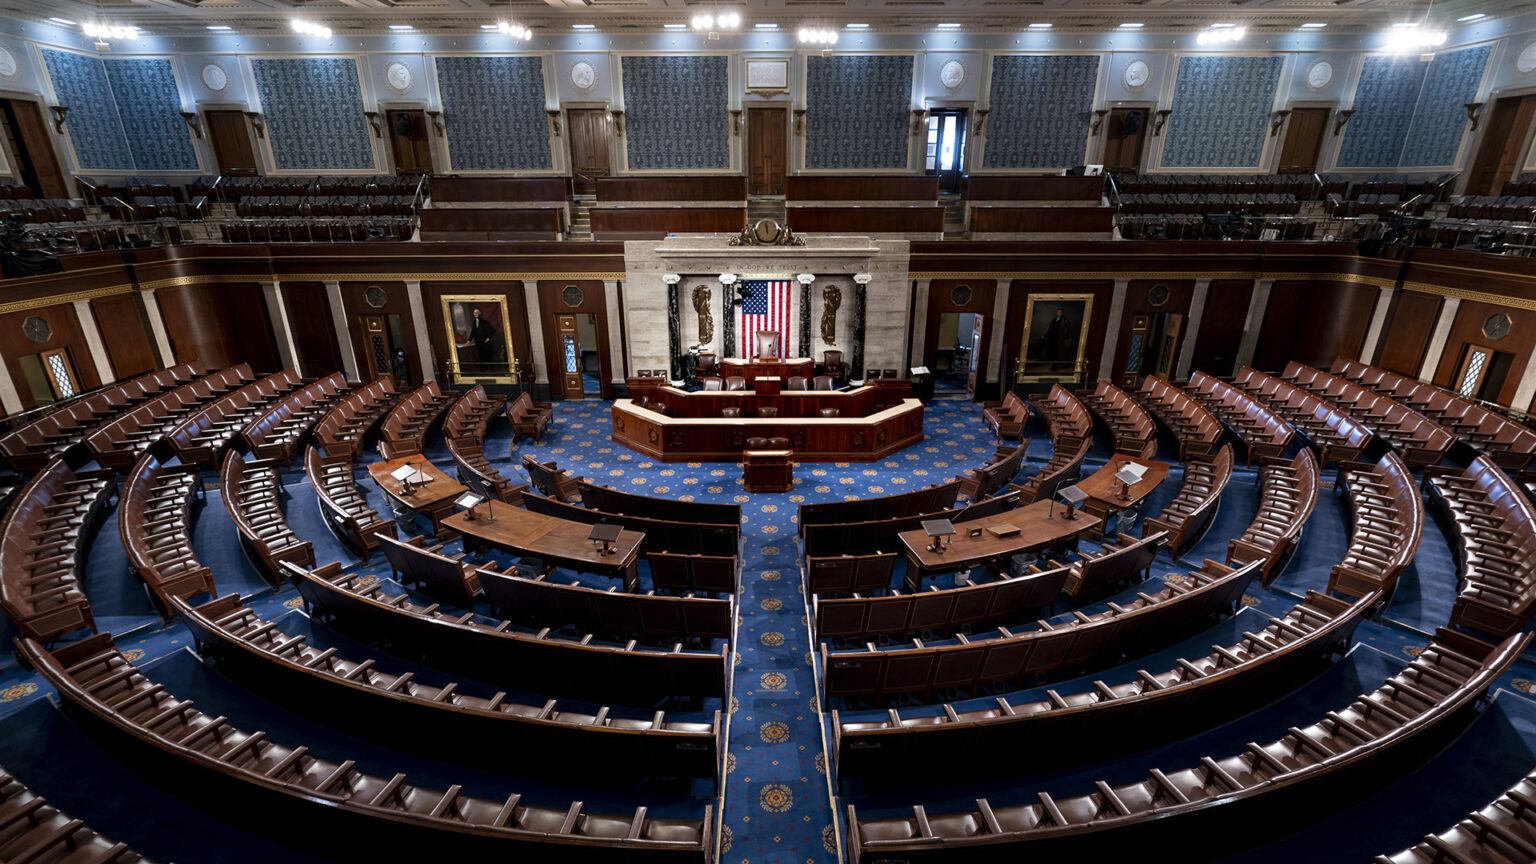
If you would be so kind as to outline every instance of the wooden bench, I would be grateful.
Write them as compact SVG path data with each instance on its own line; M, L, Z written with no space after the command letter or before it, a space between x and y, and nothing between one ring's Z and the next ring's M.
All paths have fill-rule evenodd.
M1026 503L1041 500L1052 500L1060 488L1071 483L1079 478L1082 465L1093 445L1090 437L1075 441L1073 447L1063 448L1059 445L1051 458L1039 472L1031 476L1022 484L1013 485L1013 489L1020 493L1020 500Z
M1000 447L989 462L980 468L967 470L958 493L969 501L979 501L1008 486L1021 469L1029 443L1027 439L1015 447Z
M580 498L580 485L583 480L581 476L572 476L566 471L559 469L554 462L542 463L527 454L522 455L522 465L529 477L533 488L539 491L545 497L562 502L569 502L573 497Z
M523 504L528 510L586 524L608 523L645 534L640 553L647 556L660 552L735 558L740 550L740 524L720 525L675 521L595 510L563 502L556 499L530 495L524 497Z
M249 451L260 458L277 460L285 464L290 463L298 455L309 432L335 405L350 394L350 389L341 373L334 373L285 396L247 424L240 433Z
M799 504L798 523L802 531L806 525L891 519L952 508L960 491L961 479L957 477L949 481L909 492L857 500Z
M1395 453L1388 453L1376 465L1354 462L1340 463L1338 475L1338 488L1347 494L1353 526L1349 548L1342 562L1331 569L1327 590L1358 598L1373 590L1389 594L1401 573L1411 562L1421 540L1425 513L1422 499L1410 470Z
M1245 366L1237 373L1232 383L1277 412L1307 437L1318 450L1319 462L1323 465L1357 459L1369 450L1375 439L1374 433L1334 405L1291 383Z
M357 488L353 471L353 457L349 455L324 456L318 447L312 446L306 450L306 474L315 491L322 516L331 532L366 563L382 537L396 537L395 520L382 519Z
M150 446L164 437L184 419L208 404L254 381L249 364L242 364L202 377L140 404L97 429L86 438L86 443L101 466L120 470L131 467Z
M191 508L193 498L202 493L201 471L194 465L166 465L173 452L163 441L150 449L135 465L124 484L118 515L119 534L132 573L143 582L163 614L169 615L169 597L189 597L214 591L211 571L196 558L191 536Z
M257 380L210 403L178 424L166 436L182 463L210 467L218 466L224 452L250 423L265 413L268 408L286 395L303 387L305 383L294 370L290 369Z
M387 460L423 452L427 435L460 395L458 391L442 391L435 381L429 381L414 390L395 405L386 416L380 430L379 449L381 456Z
M1443 460L1457 439L1438 423L1414 409L1356 383L1293 361L1287 365L1280 377L1341 408L1399 451L1406 463L1411 467L1434 465Z
M0 767L0 850L8 861L17 864L24 862L78 862L92 864L153 864L150 860L129 848L125 843L111 841L77 819L73 819L29 789L10 773Z
M1013 393L1009 391L1000 402L983 402L983 419L999 439L1015 440L1021 437L1023 428L1028 419L1028 404Z
M1058 384L1045 394L1032 394L1028 401L1029 406L1045 420L1049 427L1052 440L1058 449L1071 449L1080 441L1092 441L1092 418L1084 404L1067 389Z
M731 638L735 607L730 594L718 599L685 595L640 594L591 588L575 583L555 582L550 573L523 577L515 566L502 571L481 567L477 574L491 608L500 614L558 629L568 624L586 632L669 640L680 639L706 642Z
M1179 442L1181 458L1213 453L1220 443L1223 432L1222 426L1212 413L1185 391L1156 376L1148 375L1137 394L1139 401L1160 421L1165 425Z
M1157 427L1151 415L1129 394L1106 379L1099 381L1096 389L1079 391L1077 395L1087 408L1109 428L1115 441L1115 451L1147 458L1155 457L1157 450Z
M239 453L231 451L226 456L221 469L220 494L224 506L241 538L243 547L269 581L276 585L282 578L277 562L288 561L303 566L314 567L315 560L312 544L297 537L286 520L279 504L282 491L281 463L275 460L246 460Z
M314 429L313 438L327 456L345 455L355 457L361 454L363 440L405 395L396 391L390 378L382 377L353 391L324 415Z
M378 538L394 577L403 584L419 586L425 593L435 596L443 596L467 609L483 591L473 562L467 561L464 553L450 556L441 552L442 544L428 545L420 535L403 540L385 535Z
M1464 469L1429 467L1424 470L1423 488L1433 513L1447 535L1456 538L1453 547L1459 570L1458 595L1449 620L1452 627L1471 627L1502 639L1525 628L1536 609L1536 510L1518 485L1485 454Z
M1162 531L1168 535L1168 551L1176 563L1182 554L1202 537L1217 513L1221 496L1231 477L1233 466L1232 452L1230 446L1222 445L1214 456L1190 455L1184 463L1184 479L1179 491L1160 514L1143 520L1142 532L1144 537L1153 532Z
M1532 771L1489 804L1471 813L1451 827L1438 833L1425 836L1424 840L1395 854L1375 856L1375 864L1460 864L1464 862L1523 861L1536 860L1536 771Z
M525 485L515 486L494 467L484 453L484 442L490 424L505 406L505 397L488 397L482 385L476 385L459 399L449 411L443 422L444 434L448 450L455 463L458 479L482 498L518 504L529 487Z
M1032 566L1023 575L978 583L967 577L954 589L931 589L908 594L889 589L891 576L887 571L883 584L872 578L871 582L887 596L869 597L857 589L858 575L850 581L856 590L846 591L847 581L837 585L828 580L824 583L838 590L813 590L811 611L817 641L848 640L863 642L882 637L898 636L927 631L946 633L1020 618L1029 611L1052 609L1068 577L1070 569L1061 565L1048 570ZM828 597L828 593L847 593L848 597Z
M552 403L537 403L532 400L528 393L524 392L507 406L506 415L514 430L513 447L525 437L538 441L553 420L554 407Z
M1261 495L1259 510L1242 535L1229 541L1226 559L1228 564L1262 561L1262 580L1267 583L1273 580L1295 549L1306 521L1311 517L1320 493L1319 466L1311 450L1303 449L1290 460L1265 458L1261 460L1259 476Z
M683 501L645 496L595 484L576 478L578 491L584 507L611 513L680 522L692 522L711 525L738 525L742 522L740 505L734 504Z
M654 590L673 593L736 594L739 589L739 564L736 555L703 555L650 551L647 555Z
M1139 538L1121 534L1106 542L1099 554L1084 553L1068 568L1069 574L1063 590L1078 602L1104 595L1134 580L1143 581L1149 578L1158 552L1167 540L1167 535L1161 531ZM1067 566L1051 560L1051 568Z

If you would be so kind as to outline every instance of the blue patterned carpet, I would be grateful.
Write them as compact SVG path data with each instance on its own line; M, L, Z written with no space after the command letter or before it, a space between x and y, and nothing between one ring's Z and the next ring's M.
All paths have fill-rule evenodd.
M561 402L546 439L510 450L510 429L496 425L484 449L504 475L523 481L519 458L525 452L601 483L651 496L742 505L742 574L729 703L702 705L727 711L726 781L717 803L720 862L818 864L841 860L844 831L836 815L850 802L873 813L911 803L966 806L967 795L988 794L996 802L1044 788L1062 792L1143 769L1173 765L1267 735L1277 724L1310 722L1400 667L1447 614L1456 585L1446 538L1429 524L1416 567L1382 620L1361 625L1354 654L1257 714L1132 758L979 788L926 790L905 796L834 798L827 770L825 725L809 627L796 522L797 505L890 494L942 481L982 463L996 447L974 404L939 400L928 405L925 442L882 462L798 464L792 493L746 494L736 463L655 463L611 441L608 402ZM596 809L646 803L658 814L696 812L711 794L706 783L683 789L584 790L579 777L566 786L462 770L411 755L408 741L391 751L339 731L321 729L260 701L194 659L184 627L156 619L137 583L127 573L114 522L109 520L88 561L87 593L105 626L173 691L227 713L238 727L281 730L318 752L369 760L372 767L466 783L466 794L488 794L513 787L540 801L586 799ZM92 804L82 785L176 815L186 811L145 780L126 774L41 700L49 689L7 655L0 669L0 762L80 818L162 860L271 861L280 836L246 837L239 828L204 819L167 850L162 821L136 819L133 806ZM1499 766L1485 782L1445 786L1466 773L1443 756L1362 807L1362 816L1393 824L1380 835L1355 832L1349 854L1310 855L1319 860L1351 860L1393 850L1450 820L1423 822L1401 804L1428 790L1437 797L1436 815L1465 813L1529 769L1536 749L1536 711L1528 701L1536 666L1527 660L1502 682L1496 710L1453 747L1471 752L1474 766ZM1241 630L1262 628L1263 615L1281 613L1308 589L1321 590L1348 542L1348 526L1337 498L1325 494L1296 559L1271 589L1253 586L1240 615L1137 661L1090 676L1112 682L1237 640ZM375 656L402 669L404 662L332 634L304 619L292 587L270 588L244 558L214 488L196 518L197 553L212 567L220 593L239 591L264 618L345 646L345 656ZM1259 503L1253 473L1241 469L1234 477L1210 533L1177 564L1160 560L1151 581L1131 590L1154 590L1164 574L1198 568L1202 558L1222 559L1227 539L1246 527ZM318 560L360 566L324 527L301 470L287 474L286 516L300 537L314 543ZM1308 841L1339 841L1325 822L1243 860L1281 860ZM1022 477L1034 472L1050 455L1049 441L1037 430ZM1177 469L1147 508L1152 513L1178 489ZM41 758L54 745L74 748L68 761ZM383 503L361 469L359 486L379 508ZM379 557L363 571L388 581L388 570ZM439 442L427 455L444 466L450 464ZM1012 701L1040 696L1039 689L1004 695ZM902 713L935 713L937 706L913 707ZM641 590L650 588L643 565Z

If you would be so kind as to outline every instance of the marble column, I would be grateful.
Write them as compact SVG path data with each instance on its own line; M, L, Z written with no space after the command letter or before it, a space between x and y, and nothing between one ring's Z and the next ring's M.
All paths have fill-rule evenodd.
M864 362L865 352L867 287L871 279L871 274L855 274L854 332L850 374L850 379L861 380L865 378Z
M1104 334L1104 344L1098 369L1098 378L1113 380L1115 371L1113 367L1115 355L1121 328L1121 322L1129 283L1129 279L1116 279L1114 284L1108 320Z
M1260 279L1255 282L1245 320L1244 330L1235 361L1234 370L1251 365L1255 353L1274 282L1272 279Z
M1461 302L1460 298L1446 298L1442 306L1433 331L1430 343L1419 371L1418 378L1422 381L1432 381L1440 363L1453 324Z
M720 324L722 337L720 357L723 359L735 357L736 325L734 310L735 286L735 275L729 275L729 281L723 275L721 280L722 284L721 293L721 307L722 311Z
M174 365L176 361L168 337L154 289L148 289L139 293L139 300L154 339L159 365L164 368Z
M1197 279L1195 284L1190 304L1187 322L1184 333L1175 375L1180 380L1187 379L1191 373L1194 351L1202 323L1211 279Z
M100 383L104 386L112 383L116 380L96 323L89 301L77 300L72 304L83 336L87 344Z
M0 405L4 410L6 414L16 414L23 411L24 407L7 366L4 362L0 362Z
M624 341L622 337L621 316L619 301L619 283L615 280L604 280L604 287L608 334L610 366L610 383L625 383L625 371L629 366L625 351Z
M1512 405L1517 407L1530 405L1536 397L1536 352L1533 352L1527 363L1512 401Z
M1358 358L1359 362L1370 363L1376 353L1385 325L1388 312L1397 289L1393 287L1381 287L1375 304L1371 321Z
M526 313L529 326L531 357L524 360L534 364L535 374L534 383L549 383L548 370L545 369L545 345L538 296L538 284L536 280L522 280Z
M800 286L798 310L798 343L797 352L792 356L801 357L810 357L813 351L811 332L811 296L816 275L803 272L796 277ZM784 354L788 356L789 352L785 350Z
M433 380L438 376L434 353L429 336L423 294L420 281L416 280L405 281L412 318L412 325L417 347L417 361L422 371L423 382ZM459 370L445 370L456 376Z
M345 306L341 293L339 281L325 281L324 285L331 313L345 376L349 382L360 382L361 379L351 339Z
M666 286L667 298L668 342L668 368L669 380L676 381L684 378L685 371L682 367L681 316L679 290L680 274L665 274L662 278Z
M281 364L285 368L297 368L299 360L297 351L286 309L285 301L279 281L266 281L260 283L277 345Z
M911 348L908 364L909 368L923 365L926 337L926 326L931 280L922 279L916 281L915 297L911 319Z

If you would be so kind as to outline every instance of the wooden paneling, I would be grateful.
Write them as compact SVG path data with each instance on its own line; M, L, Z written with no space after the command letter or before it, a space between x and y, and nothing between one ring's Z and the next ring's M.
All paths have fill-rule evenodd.
M340 285L348 328L358 369L365 379L371 366L366 355L367 341L359 322L362 316L399 316L402 344L393 345L394 349L405 348L410 366L412 384L418 385L436 377L438 371L421 368L413 318L406 285L397 281L355 282L343 281ZM370 305L366 298L367 290L374 285L381 287L387 296L384 305L377 307Z
M973 207L970 212L970 230L974 233L1090 233L1108 236L1113 228L1115 208L1095 206L1083 207L1065 206L1061 207Z
M1451 387L1466 345L1475 344L1491 347L1494 351L1513 355L1510 370L1496 399L1501 404L1510 405L1520 382L1521 376L1535 348L1529 338L1521 339L1522 335L1536 332L1536 311L1517 309L1480 302L1464 300L1457 309L1456 315L1447 337L1433 381L1440 386ZM1486 319L1497 313L1508 315L1511 323L1509 334L1497 341L1492 340L1482 332Z
M0 351L25 409L37 407L20 364L20 357L60 349L66 349L80 387L85 390L98 387L101 383L72 306L65 303L44 308L0 315ZM24 322L31 316L42 317L51 329L50 339L41 343L32 342L24 334Z
M281 370L270 320L260 285L253 282L215 285L184 285L161 288L156 294L176 362L194 362L216 369L248 361L256 373L268 373Z
M209 110L204 113L208 136L213 148L218 169L222 173L235 173L254 174L259 172L259 166L254 149L248 121L243 112L236 110Z
M751 194L779 195L785 193L785 180L787 161L787 107L763 107L747 109L748 154L747 167L749 178L749 190Z
M938 206L916 205L912 206L788 206L786 221L794 231L817 233L915 233L942 234L944 227L944 208Z
M434 177L431 182L433 204L451 203L502 202L564 202L571 197L571 177L510 178L454 177Z
M706 202L746 201L746 178L742 176L668 176L640 176L606 177L597 181L598 202L653 201Z
M1030 297L1037 294L1059 294L1092 295L1092 311L1083 350L1083 356L1087 369L1087 378L1090 382L1107 373L1099 369L1107 329L1114 284L1112 280L1053 281L1012 280L1007 309L1002 360L1005 368L1010 369L1020 355L1025 336L1025 327Z
M433 166L427 118L423 109L395 110L386 112L386 133L389 138L396 171L401 174L432 173Z
M1470 178L1466 191L1470 195L1501 195L1505 181L1513 179L1520 163L1533 120L1536 116L1536 95L1497 99L1487 122L1486 131L1469 174Z
M542 333L545 347L544 362L553 396L557 398L580 398L580 394L566 395L559 372L564 367L560 360L560 347L557 333L556 316L562 314L593 314L598 345L581 347L595 349L598 355L602 398L611 398L612 360L609 355L609 323L606 312L605 285L601 280L540 280L538 286ZM565 295L565 288L573 285L579 288L582 296L579 303L569 304Z
M573 179L573 191L577 194L591 194L597 191L597 181L610 173L610 138L611 120L607 110L599 108L567 109L567 129Z
M1280 370L1291 360L1326 369L1337 356L1358 357L1378 294L1376 287L1355 284L1323 281L1298 282L1280 281L1274 284L1253 363L1256 368L1267 371Z
M1408 291L1398 291L1378 343L1378 352L1374 364L1400 373L1416 377L1419 373L1443 300L1438 296Z
M739 233L746 225L746 207L664 207L651 207L593 208L589 211L591 230L596 240L659 239L670 233Z
M1213 280L1208 287L1206 301L1198 334L1193 334L1196 339L1191 368L1219 376L1231 375L1235 370L1235 360L1240 346L1253 286L1252 280Z
M298 357L299 369L304 376L316 377L343 370L342 356L337 341L334 321L324 286L318 282L284 282L282 287L290 327Z
M452 240L467 241L557 240L562 238L564 231L564 207L545 207L541 208L492 208L480 209L460 208L419 210L422 241Z
M1311 173L1316 170L1318 159L1332 108L1296 108L1290 114L1285 140L1280 154L1278 174Z
M788 202L807 201L938 201L940 179L936 176L811 175L788 177L786 183L786 194Z
M1143 146L1148 135L1151 121L1151 110L1144 108L1117 108L1111 110L1106 122L1107 127L1103 160L1106 171L1136 173L1140 170Z
M1134 316L1172 313L1183 315L1187 321L1194 287L1194 280L1132 280L1128 285L1121 321L1121 333L1117 334L1117 343L1114 365L1117 376L1129 359L1129 335ZM1168 298L1162 305L1154 305L1150 299L1151 288L1159 284L1168 286ZM1144 353L1148 354L1156 350L1156 346L1150 344L1144 347ZM1175 346L1174 358L1178 356L1179 347Z
M41 107L38 103L26 100L14 99L9 101L15 132L26 154L17 154L28 162L33 176L38 197L49 198L71 198L70 188L53 148L50 132Z
M92 312L116 379L121 381L158 368L152 337L144 316L139 296L131 293L98 298L90 302Z
M1098 202L1102 195L1104 178L1087 176L1048 176L984 175L972 174L967 181L967 200L972 201L1081 201Z

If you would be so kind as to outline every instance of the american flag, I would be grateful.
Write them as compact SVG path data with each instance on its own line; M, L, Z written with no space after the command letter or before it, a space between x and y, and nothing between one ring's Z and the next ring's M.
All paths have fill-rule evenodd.
M739 290L741 301L737 327L740 343L740 356L744 358L756 357L757 335L758 331L775 331L779 333L779 356L789 356L790 352L785 335L789 330L791 282L787 280L745 280Z

